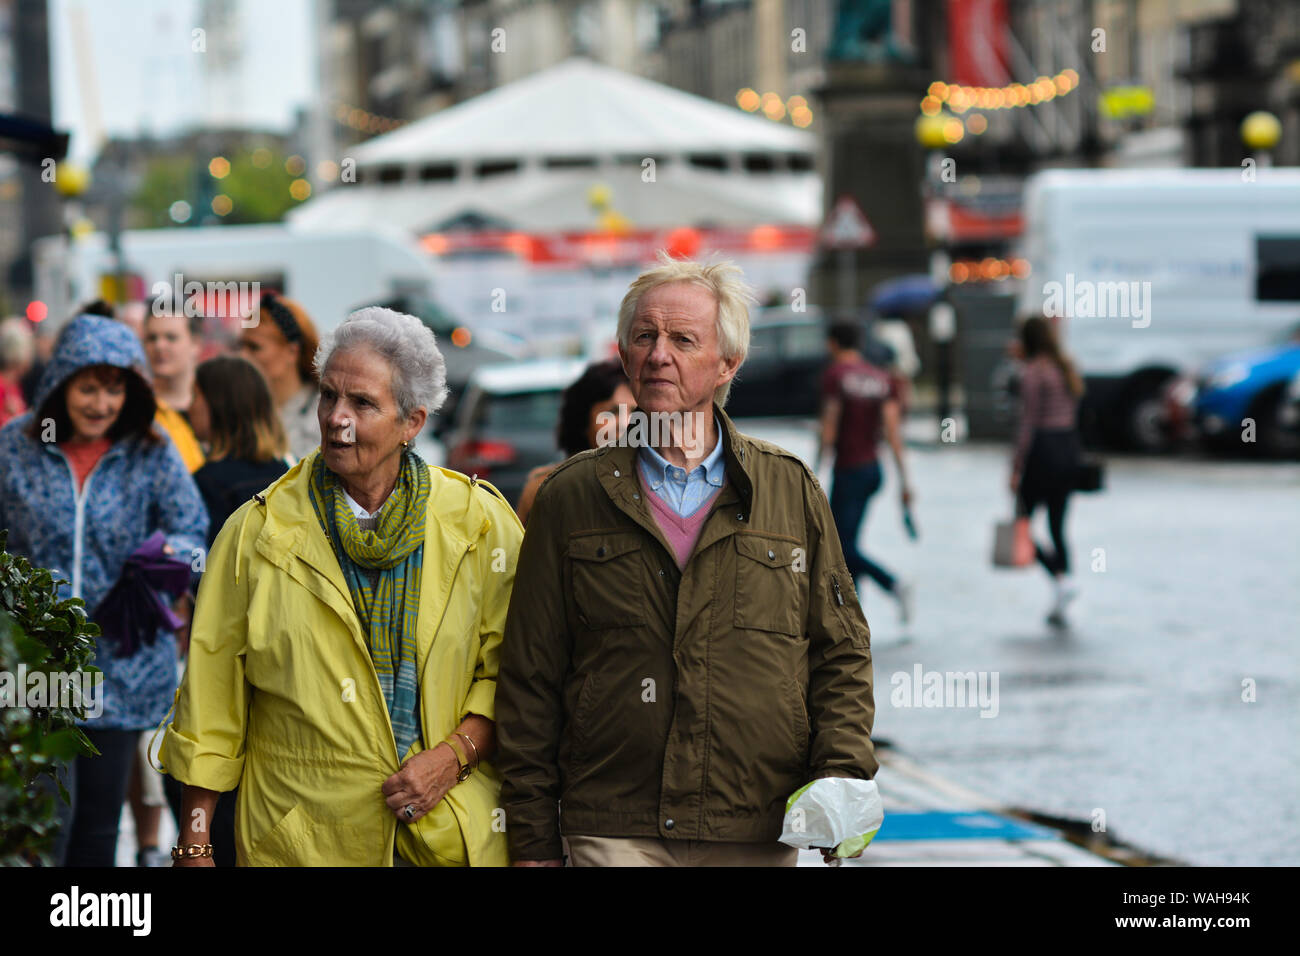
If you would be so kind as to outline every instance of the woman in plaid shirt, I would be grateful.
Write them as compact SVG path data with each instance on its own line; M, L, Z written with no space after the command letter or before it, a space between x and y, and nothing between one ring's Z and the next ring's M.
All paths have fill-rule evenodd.
M1020 341L1025 356L1019 379L1020 410L1010 486L1017 499L1017 515L1029 517L1039 505L1046 505L1052 550L1035 543L1036 558L1052 578L1055 600L1047 622L1063 627L1065 606L1078 594L1069 573L1069 561L1064 526L1069 495L1073 491L1080 462L1080 442L1076 424L1078 403L1083 391L1083 383L1073 363L1062 352L1051 324L1043 317L1033 316L1021 323Z

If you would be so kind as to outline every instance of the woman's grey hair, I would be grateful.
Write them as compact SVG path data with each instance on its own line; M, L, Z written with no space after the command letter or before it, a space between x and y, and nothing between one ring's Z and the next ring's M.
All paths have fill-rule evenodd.
M391 389L401 417L406 419L418 408L424 408L431 416L441 408L447 397L445 360L437 346L435 334L416 317L381 307L366 307L353 312L335 330L324 337L315 355L314 365L319 376L324 374L335 353L361 348L373 350L388 362L392 370Z

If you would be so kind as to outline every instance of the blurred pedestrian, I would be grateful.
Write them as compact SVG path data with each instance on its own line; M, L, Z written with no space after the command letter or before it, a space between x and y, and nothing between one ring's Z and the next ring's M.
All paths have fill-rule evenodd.
M167 310L160 297L143 320L143 345L151 367L158 410L156 419L172 439L188 469L194 473L203 463L203 453L187 417L193 393L194 375L202 342L203 316L176 315Z
M1031 316L1022 322L1019 336L1023 358L1017 386L1020 410L1013 455L1010 488L1015 495L1017 516L1030 517L1039 505L1046 506L1052 550L1035 543L1036 558L1053 580L1053 602L1047 621L1055 626L1065 626L1065 607L1078 595L1071 576L1065 525L1068 500L1075 487L1081 462L1081 444L1077 426L1078 402L1083 393L1083 382L1073 362L1062 352L1051 323L1041 316Z
M598 434L611 431L603 426L612 414L617 430L614 435L622 435L627 426L628 417L635 403L620 359L610 359L589 364L580 377L564 390L557 430L557 445L567 458L599 445ZM557 466L552 463L531 470L516 509L521 521L525 525L538 489Z
M123 304L116 309L115 318L129 328L143 341L145 336L144 323L150 311L150 303L134 300Z
M177 336L173 329L154 327L153 338L165 340L151 349L144 323L148 313L147 306L136 309L118 308L103 298L98 298L80 306L79 314L119 320L146 346L146 358L150 360L157 409L155 420L176 446L187 467L192 470L202 461L202 454L184 416L184 412L172 408L158 392L159 383L167 383L169 367L174 364L174 346L167 341ZM140 734L127 792L127 801L133 818L137 867L164 866L169 861L158 849L159 829L166 800L162 777L153 770L149 760L150 730ZM173 609L183 618L188 619L190 607L188 595L182 595ZM186 640L186 626L175 632L179 647Z
M187 556L202 545L208 520L200 495L173 444L154 426L155 400L146 376L146 360L138 339L123 325L101 317L81 315L68 323L42 379L32 411L0 428L0 527L10 529L8 548L70 580L59 595L83 598L91 621L134 551L156 531L164 532L171 552ZM101 637L93 663L103 671L102 712L81 724L100 756L74 758L71 768L73 802L70 826L61 831L55 852L69 866L114 866L118 825L141 732L162 721L177 684L176 643L172 633L160 630L152 642L145 641L128 653L116 639Z
M732 265L666 259L634 280L619 309L618 347L637 406L622 441L576 455L558 466L537 495L522 549L501 656L497 703L506 830L515 865L562 866L562 835L573 865L795 865L798 851L779 842L787 798L822 775L871 778L877 769L870 734L874 712L868 630L844 564L825 497L807 467L791 453L739 433L721 407L749 348L748 291Z
M29 408L33 403L44 369L52 357L57 331L49 320L34 324L33 333L34 356L31 366L21 380L20 385L24 401Z
M22 379L31 368L35 355L34 339L29 322L24 317L12 317L0 321L0 426L24 413L27 409L21 386Z
M882 436L893 454L899 478L902 507L908 510L914 496L908 479L901 432L901 411L895 382L886 371L867 361L859 350L860 327L852 322L835 322L828 330L827 347L832 361L823 377L823 406L820 422L820 443L816 465L819 471L823 457L834 454L830 500L830 505L847 567L855 579L865 574L897 601L902 624L911 622L914 587L859 551L858 540L871 497L882 487L883 474L879 461L878 447Z
M242 504L274 482L288 469L286 436L264 376L252 362L236 356L218 356L198 365L189 416L197 436L209 448L205 464L193 475L210 514L208 541L209 547L230 515Z
M180 853L186 866L209 866L210 827L219 794L238 787L236 845L240 865L503 865L508 859L500 825L494 705L498 656L522 528L510 507L484 482L424 463L409 445L446 398L445 365L432 334L416 317L370 307L351 314L320 349L321 391L318 413L321 447L233 516L215 542L200 586L186 674L161 755L169 773L185 784Z
M316 327L299 304L269 291L261 294L258 306L252 314L250 326L242 329L240 337L240 353L260 368L266 378L284 427L291 455L297 460L304 459L319 446L322 437L317 423L318 377L313 363L318 343Z

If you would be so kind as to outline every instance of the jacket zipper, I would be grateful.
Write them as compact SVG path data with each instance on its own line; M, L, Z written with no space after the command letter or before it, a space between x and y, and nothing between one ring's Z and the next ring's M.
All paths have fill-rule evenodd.
M74 521L73 566L71 570L71 597L82 598L81 578L84 549L85 505L93 478L103 460L110 452L105 452L91 469L79 490L75 471L70 461L60 449L55 450L64 461L72 481L74 496Z
M837 604L843 607L844 603L838 579L838 577L833 575L832 578L832 586Z

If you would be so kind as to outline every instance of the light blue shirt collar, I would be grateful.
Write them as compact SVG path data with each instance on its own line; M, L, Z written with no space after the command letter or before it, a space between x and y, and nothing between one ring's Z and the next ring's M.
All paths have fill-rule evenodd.
M639 457L647 483L658 494L667 482L682 486L701 479L714 488L722 487L725 476L725 466L723 455L722 429L715 414L715 446L708 456L688 474L684 469L670 463L653 448L647 445L639 448Z

